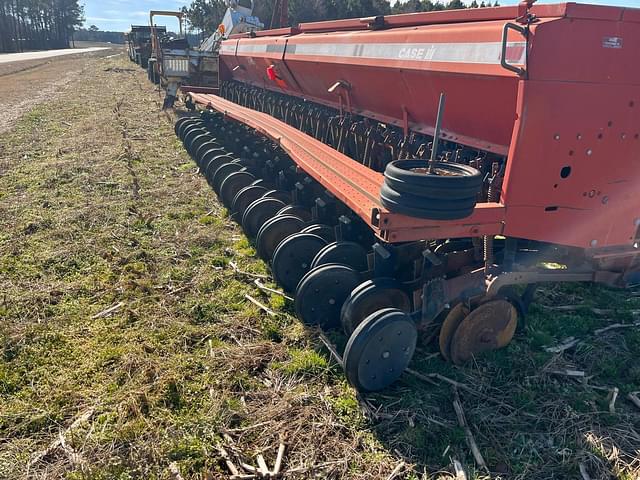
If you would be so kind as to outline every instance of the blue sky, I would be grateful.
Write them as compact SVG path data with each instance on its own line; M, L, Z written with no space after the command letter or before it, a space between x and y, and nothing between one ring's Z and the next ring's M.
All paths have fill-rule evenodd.
M188 6L191 1L179 0L83 0L85 10L86 26L95 25L104 30L127 31L131 24L148 24L149 10L178 10L183 6ZM586 3L606 5L615 5L633 7L640 7L640 0L586 0ZM178 28L177 20L165 16L162 23L175 32ZM501 5L519 4L519 0L499 0ZM561 0L539 0L538 3L559 3Z

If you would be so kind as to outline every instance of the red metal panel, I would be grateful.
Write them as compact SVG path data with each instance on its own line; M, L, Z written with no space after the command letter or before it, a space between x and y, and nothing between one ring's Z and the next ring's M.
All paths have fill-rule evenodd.
M637 23L617 21L561 19L536 25L532 30L532 36L528 70L530 80L553 80L578 83L593 82L612 84L640 84L640 65L637 60L637 47L640 43L640 30ZM603 8L596 9L615 12L619 9Z
M507 207L506 235L583 247L594 246L624 245L633 243L640 211L640 86L619 86L613 89L609 85L527 81L521 83L518 109L520 116L515 129L502 198Z

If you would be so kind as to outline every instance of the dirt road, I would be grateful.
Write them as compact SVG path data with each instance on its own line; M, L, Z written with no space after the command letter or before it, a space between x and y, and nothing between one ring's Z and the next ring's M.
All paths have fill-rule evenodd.
M109 49L109 47L90 47L92 48L74 49L66 49L42 51L4 54L0 55L0 64L23 61L43 59L74 54L80 54Z
M5 56L0 56L0 109L3 113L0 117L0 133L9 129L19 117L26 113L41 102L53 100L62 92L72 87L75 81L82 81L82 76L90 73L101 62L105 62L104 58L114 55L124 55L121 45L111 48L98 47L85 49L70 49L70 52L48 58L23 58L19 61L2 61L8 56L17 55L46 54L55 52L31 52L22 54L9 54ZM66 50L56 51L56 53L68 51Z

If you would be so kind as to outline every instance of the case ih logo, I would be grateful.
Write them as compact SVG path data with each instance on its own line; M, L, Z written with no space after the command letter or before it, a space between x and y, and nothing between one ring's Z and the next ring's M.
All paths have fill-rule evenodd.
M435 52L435 48L436 47L432 46L428 48L415 48L405 47L400 49L398 56L398 58L402 59L419 60L431 60L433 57Z
M623 48L623 39L620 37L604 37L603 40L602 44L603 48L608 48L619 49Z

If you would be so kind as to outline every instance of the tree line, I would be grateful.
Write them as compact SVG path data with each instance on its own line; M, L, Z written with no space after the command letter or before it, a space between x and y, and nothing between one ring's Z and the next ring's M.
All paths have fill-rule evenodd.
M75 29L83 24L83 7L79 5L78 0L0 0L0 52L20 52L26 50L62 48L67 48L72 37Z
M289 9L288 13L289 25L295 25L299 23L327 20L416 12L423 12L443 10L498 6L498 2L493 3L489 0L483 1L473 0L468 7L460 0L409 0L405 2L395 2L392 6L390 0L289 0ZM217 28L226 10L226 6L223 0L193 0L190 7L183 9L188 15L190 26L206 35L210 34ZM273 16L274 0L255 0L254 14L269 28Z

